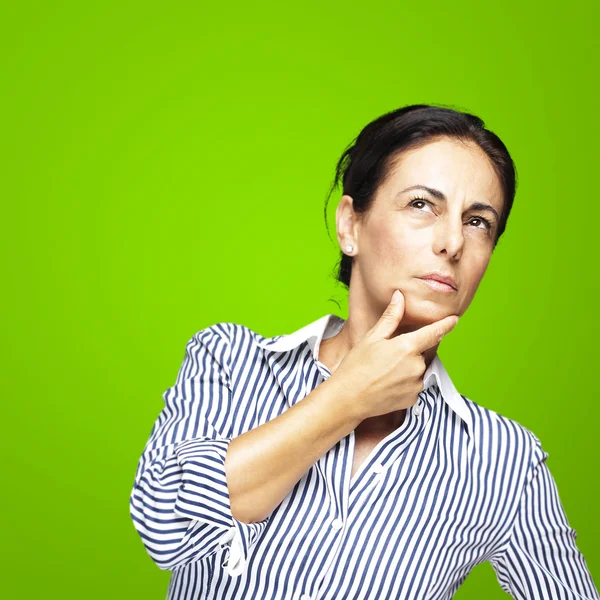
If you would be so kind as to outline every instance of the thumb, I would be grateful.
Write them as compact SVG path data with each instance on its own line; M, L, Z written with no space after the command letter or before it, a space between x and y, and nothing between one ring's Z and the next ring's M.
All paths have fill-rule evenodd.
M371 330L371 334L378 338L389 338L397 328L402 319L405 309L405 300L403 295L399 290L395 290L393 294L390 302L380 318L373 328Z

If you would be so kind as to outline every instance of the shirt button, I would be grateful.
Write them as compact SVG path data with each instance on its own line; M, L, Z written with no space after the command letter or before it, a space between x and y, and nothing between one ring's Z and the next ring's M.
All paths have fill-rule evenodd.
M419 416L421 413L421 407L417 405L413 406L413 412L415 416Z
M300 599L301 600L311 600L310 596L306 594L303 594Z
M338 518L337 518L332 521L331 526L334 530L340 530L343 526L343 522Z
M381 473L384 469L382 465L379 463L378 463L374 465L372 469L372 472L377 474Z

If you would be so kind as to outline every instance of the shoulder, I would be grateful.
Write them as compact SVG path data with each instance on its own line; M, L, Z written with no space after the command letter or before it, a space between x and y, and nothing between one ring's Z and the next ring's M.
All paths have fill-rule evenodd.
M186 354L199 354L207 352L214 354L216 353L220 354L228 352L231 344L232 332L231 324L227 322L218 322L205 327L195 332L186 342Z
M210 325L202 329L195 333L193 339L207 340L217 338L222 340L230 345L235 346L242 344L251 344L256 345L261 344L265 344L278 339L283 336L266 337L249 327L245 325L229 321L221 321Z
M230 321L219 321L203 328L194 333L187 343L188 351L195 349L209 350L212 354L219 353L226 362L242 356L247 357L259 352L283 336L266 337L246 325Z
M528 459L539 460L549 456L542 448L540 440L534 432L516 420L484 406L461 394L472 416L474 435L479 445L485 448L491 453L506 456L510 455L512 460L519 461Z
M253 337L253 334L258 335L247 327L233 322L224 321L220 321L204 327L194 333L187 343L189 344L213 342L218 343L220 342L229 345L237 342L246 336Z
M239 356L251 356L251 352L240 350L244 345L248 349L253 342L253 336L251 330L241 325L232 322L220 321L204 327L198 330L188 338L185 347L185 356L177 377L177 383L194 378L199 379L206 378L230 385L234 364ZM244 338L251 341L244 343Z

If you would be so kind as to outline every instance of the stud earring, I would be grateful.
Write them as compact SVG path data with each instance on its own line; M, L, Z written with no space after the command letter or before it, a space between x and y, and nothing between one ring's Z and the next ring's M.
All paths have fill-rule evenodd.
M345 251L347 252L351 252L353 250L353 246L351 245L346 245L345 247Z

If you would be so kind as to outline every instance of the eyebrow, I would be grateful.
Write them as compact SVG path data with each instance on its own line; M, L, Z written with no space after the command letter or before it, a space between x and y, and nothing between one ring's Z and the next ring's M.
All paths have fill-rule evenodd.
M437 199L441 201L447 201L447 199L443 192L439 190L422 185L414 185L404 189L397 194L399 195L410 190L417 189L422 189L426 191ZM472 204L467 210L488 210L492 212L495 216L498 221L500 220L498 213L491 205L479 202L477 202Z

